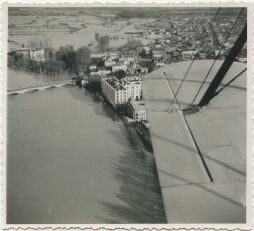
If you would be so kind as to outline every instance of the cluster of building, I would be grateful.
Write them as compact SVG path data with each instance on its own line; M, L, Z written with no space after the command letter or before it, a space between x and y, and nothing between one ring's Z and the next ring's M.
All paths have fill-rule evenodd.
M126 108L129 116L133 119L134 122L145 121L147 120L146 110L142 95L142 81L141 77L137 76L131 76L120 78L113 76L103 77L101 80L102 94L106 97L108 101L113 107L117 109L122 108Z
M220 16L218 20L212 21L212 19L206 16L201 15L199 16L193 16L188 18L180 16L171 17L166 26L164 24L153 26L149 26L150 29L142 32L139 36L140 37L151 40L151 45L144 47L146 52L151 54L151 58L155 61L155 66L157 67L174 62L192 60L195 55L197 59L212 59L216 57L223 60L232 47L245 23L245 17L239 19L235 28L231 31L232 27L235 22L235 17ZM240 57L239 61L245 61L247 48L245 46ZM229 33L231 34L227 39Z
M53 51L49 49L43 48L17 48L19 49L15 49L9 52L8 55L10 57L21 57L25 60L29 60L33 61L42 62L46 60L53 55Z
M90 65L88 66L88 70L89 74L93 76L95 75L102 76L114 73L121 72L128 75L132 74L136 74L138 72L144 74L145 74L149 71L147 69L138 65L137 62L135 55L126 55L122 53L115 51L108 51L110 52L98 53L91 53L90 59Z
M224 19L220 18L221 19L212 23L212 19L204 16L196 16L188 18L180 17L176 16L170 20L166 28L153 27L143 32L138 32L137 36L151 41L150 45L140 46L136 46L135 49L127 46L116 51L112 51L103 53L91 53L91 63L89 67L90 75L95 75L104 76L101 80L102 88L102 92L114 108L124 107L128 108L129 116L136 121L146 120L145 106L142 97L142 79L138 75L148 73L148 68L142 63L151 63L154 69L173 62L186 61L194 59L212 59L216 57L224 58L233 45L236 40L244 21L239 21L238 30L232 31L230 38L225 42L227 36L234 21L234 19L228 17ZM246 49L243 49L242 53L239 57L237 61L246 62ZM124 74L121 76L114 75L119 71Z

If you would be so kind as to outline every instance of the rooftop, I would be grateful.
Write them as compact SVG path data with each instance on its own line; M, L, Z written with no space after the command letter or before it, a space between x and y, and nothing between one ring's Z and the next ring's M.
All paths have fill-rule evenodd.
M127 76L121 79L119 79L114 76L109 76L111 77L106 77L103 79L113 87L117 89L117 90L124 89L126 84L133 82L138 82L136 83L141 84L142 79L138 76Z

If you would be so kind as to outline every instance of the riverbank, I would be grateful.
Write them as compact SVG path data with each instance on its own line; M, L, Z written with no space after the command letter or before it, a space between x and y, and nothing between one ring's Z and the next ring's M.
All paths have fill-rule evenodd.
M131 121L127 118L129 118L126 108L116 108L111 105L111 104L103 94L102 94L100 81L92 81L94 82L89 82L87 83L85 88L96 95L102 102L107 104L107 106L111 107L112 110L119 116L126 126L130 126L134 127L140 137L141 138L144 145L150 152L153 152L153 147L151 138L149 128L145 127L144 123Z

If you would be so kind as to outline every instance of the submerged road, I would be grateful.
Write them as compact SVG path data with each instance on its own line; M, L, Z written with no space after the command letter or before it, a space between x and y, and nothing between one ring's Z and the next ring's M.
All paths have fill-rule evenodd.
M143 92L150 125L153 146L167 219L168 223L245 223L246 217L245 205L246 201L245 195L246 177L246 72L234 82L234 87L225 88L218 96L213 99L207 107L196 113L184 116L180 110L171 110L171 102L189 65L188 61L165 66L149 74L143 81ZM213 60L195 61L177 96L177 101L181 105L190 105ZM222 86L245 68L247 64L234 63L224 80ZM218 60L197 98L197 103L222 63Z

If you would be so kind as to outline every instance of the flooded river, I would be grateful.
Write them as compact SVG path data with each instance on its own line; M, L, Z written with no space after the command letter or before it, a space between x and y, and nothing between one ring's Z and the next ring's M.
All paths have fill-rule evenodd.
M134 129L127 128L111 108L97 99L95 95L78 87L62 87L34 92L8 96L8 112L7 177L7 223L38 223L42 224L59 223L161 223L166 222L153 154L145 149ZM50 81L49 77L11 70L8 70L8 89L36 85Z

